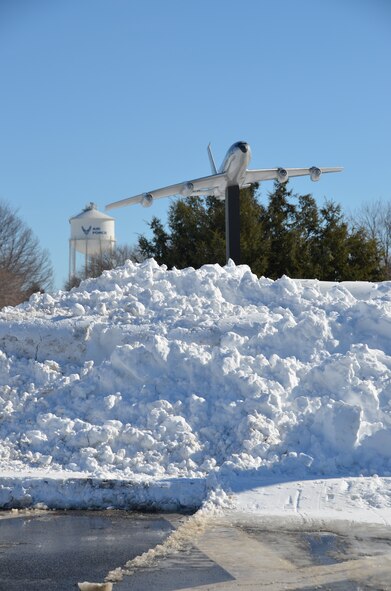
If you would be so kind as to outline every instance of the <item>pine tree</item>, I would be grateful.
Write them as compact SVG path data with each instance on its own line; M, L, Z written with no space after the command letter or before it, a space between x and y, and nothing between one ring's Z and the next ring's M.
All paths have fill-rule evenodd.
M225 203L213 196L208 196L205 200L206 216L208 229L206 241L208 246L207 257L207 261L216 263L223 266L226 261L225 225Z
M264 212L263 226L267 243L268 261L266 272L268 277L275 279L280 277L285 274L291 277L296 277L300 272L298 232L295 227L295 218L296 211L295 206L288 201L292 196L292 191L287 189L287 183L281 184L275 181L274 191L269 194L269 201L268 206Z
M241 190L240 201L241 255L241 262L250 266L253 272L259 276L265 275L267 268L267 264L269 255L268 248L268 243L265 237L265 227L264 223L265 209L259 202L257 194L257 185Z
M183 268L191 266L197 266L207 261L208 257L208 223L207 214L201 197L196 196L194 197L189 197L184 200L179 200L170 206L168 220L170 231L170 241L171 257L174 265L179 268Z
M350 229L348 224L341 210L341 206L330 200L320 210L320 227L314 251L317 262L317 278L324 280L338 281L353 280L379 281L385 279L385 269L381 262L382 253L376 240L369 237L367 231L362 227Z
M298 195L298 204L295 209L295 220L294 225L298 242L297 247L299 253L298 257L300 264L299 276L302 278L311 278L316 277L319 271L319 262L316 258L315 247L317 237L319 229L319 214L316 202L312 195Z
M311 195L294 195L287 185L276 182L265 207L259 202L256 186L240 190L241 262L250 266L254 273L276 279L285 274L293 278L315 278L334 281L350 280L379 280L384 278L384 264L382 267L381 250L376 240L370 238L363 228L350 229L339 205L328 200L320 209ZM225 264L225 203L213 197L189 197L175 201L170 205L168 217L168 230L157 217L151 221L152 238L140 237L138 247L142 256L155 258L158 263L181 268L191 266L197 268L207 263Z
M199 197L189 197L177 200L170 205L168 215L168 223L169 231L165 231L161 222L154 217L150 225L153 234L151 239L141 236L138 244L140 252L147 257L154 257L159 264L164 263L169 267L183 268L190 266L197 268L208 263L216 263L224 265L226 261L225 234L225 204L216 198L210 196L205 198ZM241 212L240 216L241 230L241 249L242 263L250 265L256 272L262 273L266 269L264 258L265 249L263 243L261 218L262 210L256 196L256 186L241 191Z
M348 257L349 251L347 242L348 238L348 225L344 219L341 210L341 206L328 199L320 211L320 225L314 251L315 256L318 262L318 279L322 280L337 281L341 281L346 279L348 275Z
M352 231L348 239L348 271L347 275L350 280L381 281L387 279L388 275L387 267L384 264L384 257L381 249L376 239L370 238L364 228L359 228Z
M166 264L170 266L171 259L170 254L171 254L170 245L170 237L164 229L162 222L157 217L153 217L150 226L153 235L151 240L148 240L145 236L141 235L138 241L138 248L143 257L148 258L153 258L160 264Z

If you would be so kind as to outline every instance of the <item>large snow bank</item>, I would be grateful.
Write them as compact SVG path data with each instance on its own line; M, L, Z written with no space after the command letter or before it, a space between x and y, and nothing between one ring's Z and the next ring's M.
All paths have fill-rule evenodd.
M158 484L183 505L196 504L211 482L222 482L227 490L236 477L286 479L391 475L391 282L376 284L328 284L312 281L258 279L247 267L208 265L200 269L168 270L151 260L139 265L130 262L66 293L35 295L26 304L0 311L0 459L1 465L0 506L53 500L56 478L59 491L66 477L76 488L80 478L90 477L89 499L97 498L92 483L97 481L142 483L145 500ZM120 485L106 485L103 504L108 505L126 497ZM192 484L188 503L183 488L175 485L179 478ZM47 495L36 493L38 476L52 492ZM30 480L16 494L13 484L17 476ZM159 494L151 493L155 503L159 504Z

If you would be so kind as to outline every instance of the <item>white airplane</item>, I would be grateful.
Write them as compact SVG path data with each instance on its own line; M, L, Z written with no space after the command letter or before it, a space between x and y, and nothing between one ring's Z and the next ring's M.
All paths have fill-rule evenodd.
M244 188L261 181L276 179L281 183L285 183L289 177L304 176L309 175L312 181L318 181L322 173L338 172L343 171L341 167L320 168L313 166L309 168L289 168L255 169L251 170L247 169L251 156L250 145L242 140L233 144L229 149L219 170L217 170L210 146L207 147L212 171L211 175L175 184L108 204L105 209L110 209L140 203L144 208L152 205L154 199L172 196L183 196L212 195L224 201L227 187L235 185Z

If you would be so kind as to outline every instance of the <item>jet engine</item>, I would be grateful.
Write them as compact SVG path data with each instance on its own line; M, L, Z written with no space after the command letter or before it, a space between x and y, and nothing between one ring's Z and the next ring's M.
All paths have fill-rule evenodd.
M193 183L189 182L185 182L181 188L180 193L182 196L187 197L191 195L194 189L194 187Z
M309 171L311 180L314 181L314 182L319 180L321 175L321 170L317 167L314 166L309 169Z
M277 170L277 174L276 174L278 182L280 183L284 183L288 181L288 175L289 177L287 170L282 168L278 168Z
M140 202L141 206L146 208L151 206L153 202L153 198L152 194L148 193L144 193Z

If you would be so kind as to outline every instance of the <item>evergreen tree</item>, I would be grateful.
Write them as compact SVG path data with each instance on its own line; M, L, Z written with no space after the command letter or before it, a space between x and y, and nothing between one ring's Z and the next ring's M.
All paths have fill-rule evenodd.
M175 201L169 206L168 219L169 232L165 231L160 221L155 218L151 221L152 238L148 239L144 236L140 236L138 245L141 253L147 257L153 257L159 264L164 263L170 268L174 266L181 268L191 266L196 268L208 263L217 263L224 265L226 261L225 232L225 203L215 198L210 196L205 198L199 197L189 197ZM241 253L242 263L250 265L257 272L261 273L265 270L262 226L260 220L262 209L256 197L256 186L241 191L240 201L241 245Z
M292 196L292 191L287 189L287 183L281 184L275 181L274 191L269 194L269 203L267 208L264 212L263 226L267 243L268 261L266 272L268 277L275 279L285 274L291 277L295 277L300 275L300 263L298 233L295 227L295 206L288 201Z
M348 240L348 225L344 220L340 206L329 199L320 210L320 222L314 252L317 262L317 278L321 280L337 281L341 281L345 279L347 275L348 251L347 238Z
M322 280L338 281L351 280L379 281L385 278L385 269L381 264L381 250L376 240L369 237L364 228L349 229L349 225L342 213L341 206L329 200L320 211L320 227L314 251L318 269L316 277Z
M298 196L298 205L295 210L295 222L294 222L297 239L298 256L300 261L300 278L311 278L316 277L319 271L319 262L316 258L315 247L319 226L319 214L317 205L315 200L310 194L302 196Z
M360 228L351 232L348 241L348 275L348 280L382 281L388 278L388 268L384 264L384 257L381 249L376 239L370 238L364 228Z
M241 236L240 240L241 256L241 262L250 266L253 272L259 276L267 274L267 264L269 256L268 243L265 237L265 209L259 202L257 195L257 185L241 190L240 197L240 224Z
M293 278L315 278L334 281L351 280L381 280L384 276L380 249L377 240L370 238L363 227L350 229L339 205L328 200L320 209L311 195L295 196L286 184L280 184L276 182L265 207L258 201L256 186L240 190L241 262L250 266L254 273L276 279L285 274ZM139 250L142 256L155 258L158 263L181 268L191 266L197 268L207 263L217 263L224 265L226 260L225 235L225 203L213 197L189 197L172 202L168 210L168 231L156 217L151 222L152 237L148 240L144 235L139 238Z
M206 215L208 230L207 240L208 246L207 258L208 262L212 262L224 265L226 261L225 225L225 202L210 196L205 198Z
M171 260L170 253L170 237L164 229L162 222L158 218L154 217L150 223L150 228L152 231L153 235L151 240L149 240L142 235L139 237L138 246L141 254L146 258L154 258L158 264L165 264L171 267L170 260Z
M173 264L179 268L183 268L191 266L197 266L208 261L208 221L207 216L202 197L189 197L184 200L179 200L170 207L168 219L171 232L170 248Z

